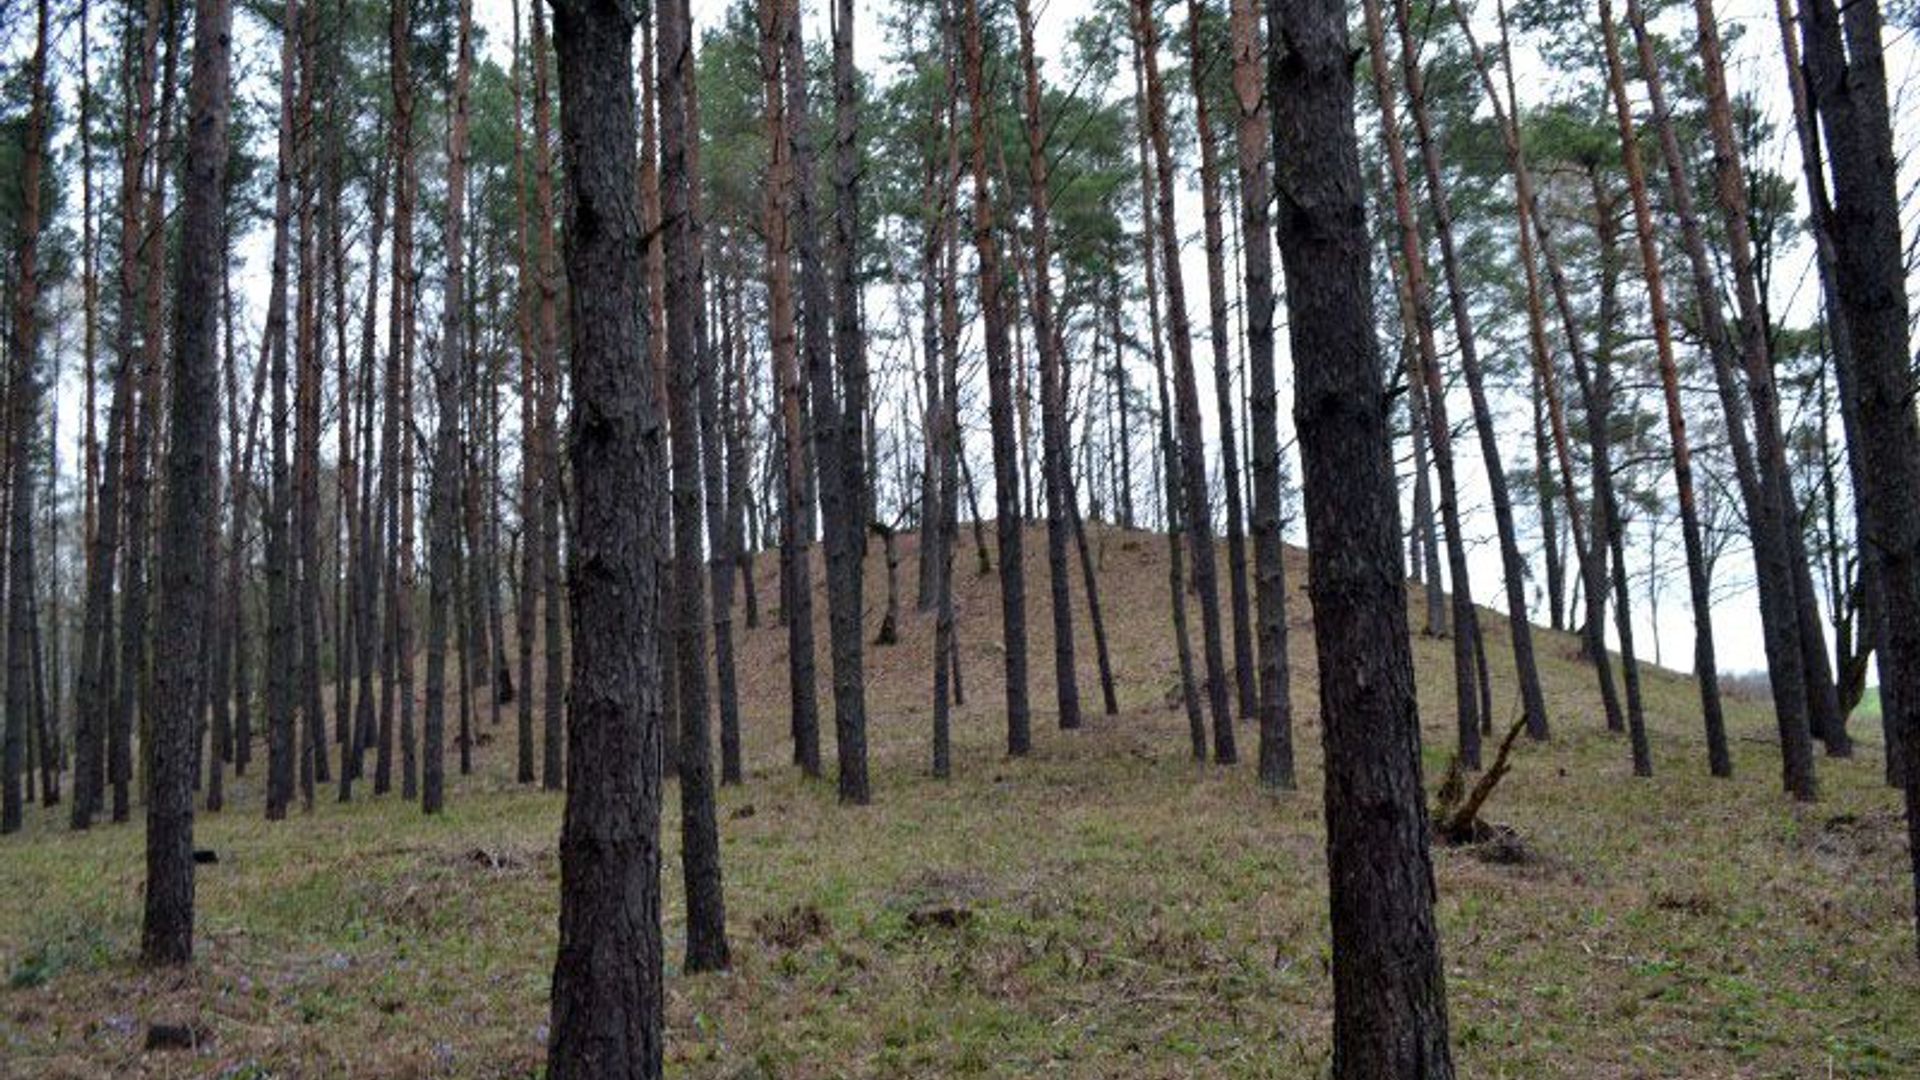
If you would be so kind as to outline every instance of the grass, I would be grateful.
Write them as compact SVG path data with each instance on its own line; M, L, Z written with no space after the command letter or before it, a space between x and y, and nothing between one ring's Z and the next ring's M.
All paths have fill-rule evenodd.
M697 1077L1178 1076L1315 1077L1328 1071L1331 996L1314 674L1304 592L1291 610L1302 791L1275 799L1257 791L1250 766L1197 766L1187 756L1184 718L1164 704L1173 673L1160 542L1142 534L1098 534L1122 711L1065 734L1041 711L1031 760L1004 759L993 580L965 576L961 600L968 706L958 713L954 780L926 777L930 625L911 615L900 646L869 651L876 805L838 808L829 781L806 782L785 765L784 632L770 626L747 634L742 657L750 778L719 800L734 972L682 977L677 805L670 789L664 828L670 1073ZM1901 821L1866 724L1858 760L1821 762L1822 802L1798 807L1781 797L1768 716L1751 704L1731 703L1737 778L1708 780L1689 681L1653 670L1645 678L1657 777L1631 779L1625 739L1608 735L1570 637L1540 640L1555 740L1522 746L1488 816L1518 828L1534 858L1514 866L1467 848L1435 851L1456 1060L1470 1078L1920 1076L1920 996ZM541 1068L556 923L559 797L512 785L511 709L436 820L393 798L332 802L278 825L262 821L253 776L230 786L235 810L201 817L197 841L222 859L199 870L199 959L189 971L146 971L137 964L142 838L137 825L70 835L59 812L36 811L26 834L0 843L0 1073L17 1076L536 1076ZM1452 725L1447 643L1416 640L1429 783L1443 769ZM198 1051L143 1053L147 1023L196 1022L213 1038ZM1500 717L1513 711L1504 622L1486 612ZM1036 706L1051 706L1049 620L1032 617ZM1082 635L1083 693L1098 706L1091 642ZM1043 581L1042 544L1031 542L1030 582ZM761 597L773 597L771 560L762 560ZM876 557L869 601L882 599Z

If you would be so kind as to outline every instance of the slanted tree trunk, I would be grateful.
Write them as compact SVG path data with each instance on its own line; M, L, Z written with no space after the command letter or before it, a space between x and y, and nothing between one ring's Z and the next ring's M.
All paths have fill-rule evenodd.
M1395 0L1395 17L1404 83L1418 134L1435 235L1438 242L1462 373L1465 377L1486 474L1502 562L1509 630L1526 729L1532 739L1547 739L1550 727L1535 657L1530 616L1526 596L1526 569L1519 548L1508 482L1478 352L1477 341L1454 238L1452 209L1445 182L1440 148L1428 111L1424 80L1408 0ZM1483 725L1492 719L1484 707L1480 716ZM1484 652L1484 637L1475 644Z
M197 0L178 264L176 274L167 484L160 542L160 578L152 757L153 782L147 817L147 873L141 955L150 964L182 964L193 958L193 798L197 722L202 702L204 667L200 660L211 610L209 552L215 517L212 482L218 456L218 331L231 46L231 10L227 0ZM47 3L39 7L44 42Z
M1214 759L1222 765L1238 761L1227 690L1216 556L1213 537L1204 445L1174 207L1173 161L1166 114L1167 105L1158 65L1158 30L1148 0L1133 0L1133 25L1144 82L1145 121L1156 162L1156 215L1167 307L1167 325L1183 475L1180 488L1185 500L1185 525L1191 537L1194 582L1200 607L1209 712L1212 718Z
M1656 226L1639 153L1610 4L1603 0L1601 8L1611 87L1635 212L1636 231L1648 293L1672 447L1691 600L1696 626L1693 673L1700 693L1711 775L1729 776L1732 768L1720 695L1711 613L1712 601L1704 544L1695 498L1691 459L1655 230ZM1642 78L1648 87L1655 122L1670 171L1669 197L1679 214L1686 247L1701 245L1686 175L1668 113L1658 64L1638 0L1628 0L1626 11L1635 35ZM1719 319L1717 295L1703 291L1701 308L1712 308L1709 320Z
M1410 374L1424 382L1427 435L1439 480L1440 510L1446 534L1448 572L1453 618L1453 646L1458 754L1464 768L1480 768L1479 704L1475 665L1478 636L1477 614L1472 602L1452 451L1452 434L1445 403L1445 387L1435 342L1420 228L1415 215L1392 78L1386 52L1380 0L1364 0L1371 67L1388 164L1400 244L1399 260L1415 337L1417 370ZM1434 588L1439 576L1435 568L1428 589Z
M1353 66L1341 0L1272 0L1278 12L1272 40L1289 48L1273 49L1279 204L1277 231L1289 302L1292 354L1296 359L1295 417L1300 434L1324 733L1334 996L1333 1075L1337 1080L1406 1077L1447 1080L1453 1076L1419 755L1419 732L1402 576L1398 497L1390 453L1389 405L1375 343L1364 199L1353 113Z
M1009 339L1003 277L988 170L988 103L980 0L965 0L964 53L965 90L969 104L970 163L974 192L972 227L980 277L979 300L984 323L989 385L989 407L995 477L996 525L1001 593L1007 718L1007 745L1010 756L1025 756L1031 749L1020 490L1021 462L1015 438L1014 357Z
M1517 96L1508 40L1504 2L1496 2L1507 105L1494 84L1490 65L1473 36L1472 26L1458 0L1448 1L1467 41L1474 66L1500 129L1510 171L1515 178L1518 249L1526 283L1529 349L1536 380L1546 400L1581 582L1587 596L1604 590L1604 549L1596 534L1590 546L1575 483L1571 445L1547 339L1543 295L1535 253L1536 236L1551 268L1553 264L1549 230L1537 220L1533 180L1523 150L1517 115ZM1590 650L1609 731L1624 727L1608 654L1604 646Z

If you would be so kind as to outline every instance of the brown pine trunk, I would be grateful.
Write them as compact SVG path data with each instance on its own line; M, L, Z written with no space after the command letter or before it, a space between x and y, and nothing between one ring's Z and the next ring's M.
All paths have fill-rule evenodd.
M1380 0L1365 0L1364 6L1375 95L1380 108L1382 139L1385 144L1399 237L1399 259L1415 340L1413 376L1424 382L1427 436L1439 481L1439 503L1446 536L1448 572L1453 618L1453 647L1458 755L1464 768L1479 769L1481 757L1475 655L1479 633L1476 611L1472 603L1452 452L1452 434L1445 403L1445 387L1435 343L1421 234L1413 205L1405 152L1399 129L1395 91L1386 54ZM1428 590L1436 588L1440 576L1434 568Z
M1239 453L1237 448L1235 395L1232 386L1232 337L1229 329L1221 181L1216 138L1213 129L1206 75L1212 62L1203 45L1202 24L1205 9L1200 0L1189 0L1187 21L1189 64L1200 165L1208 291L1209 332L1221 451L1221 481L1225 497L1229 597L1232 615L1232 645L1237 714L1243 718L1257 714L1258 708Z
M561 561L562 525L561 505L565 492L557 407L562 390L559 351L558 309L560 274L556 253L555 226L561 212L554 193L552 160L547 27L544 3L532 3L531 49L533 65L533 149L538 267L535 279L539 294L535 336L540 394L538 421L540 461L540 572L543 582L542 786L547 790L560 790L563 781L568 671L565 650L565 605L567 589Z
M661 430L637 327L643 273L636 201L631 15L616 5L563 0L555 5L563 148L571 197L567 202L568 264L575 422L569 445L576 499L570 605L573 649L566 813L562 832L560 942L554 970L548 1072L556 1080L660 1077L664 1034L659 832L661 781L660 678L656 665L665 501L662 485Z
M1137 50L1144 76L1145 122L1156 163L1156 216L1167 308L1167 323L1182 472L1180 489L1185 501L1185 526L1191 538L1194 582L1200 608L1209 712L1212 718L1214 761L1225 765L1238 760L1228 699L1216 556L1213 537L1204 445L1174 206L1173 162L1166 114L1168 105L1158 66L1158 32L1148 0L1133 0L1133 24Z
M1711 776L1730 777L1732 768L1720 695L1712 625L1710 582L1694 490L1691 461L1659 259L1654 220L1638 150L1609 4L1603 2L1601 9L1607 42L1610 81L1635 208L1636 228L1653 319L1662 385L1667 409L1688 570L1689 589L1696 625L1694 672L1700 694ZM1627 0L1626 14L1634 32L1642 77L1647 86L1656 126L1669 172L1668 196L1681 223L1684 243L1690 252L1704 249L1683 163L1667 107L1658 62L1638 0ZM1705 260L1694 262L1704 325L1720 319L1717 293L1698 286L1711 283L1711 277L1699 278Z
M1568 428L1548 345L1542 288L1535 253L1536 236L1553 266L1548 230L1536 223L1536 205L1532 176L1523 151L1517 116L1517 96L1508 41L1504 2L1496 2L1507 103L1496 89L1488 60L1474 40L1471 24L1458 0L1448 1L1467 41L1474 66L1500 129L1509 167L1515 179L1518 250L1526 281L1529 349L1536 380L1546 400L1582 587L1588 596L1604 592L1604 548L1597 533L1588 545L1583 511L1577 494ZM1601 646L1590 650L1609 731L1625 726L1607 651ZM1590 636L1596 620L1588 619Z
M1447 1080L1453 1076L1419 755L1419 730L1402 578L1397 489L1390 450L1389 406L1375 340L1363 187L1354 128L1354 70L1341 0L1272 0L1278 13L1271 40L1290 43L1288 51L1273 50L1279 201L1277 228L1289 302L1292 354L1296 359L1296 423L1300 433L1324 735L1334 994L1333 1076L1338 1079L1408 1077Z
M534 308L537 276L530 241L526 183L527 166L524 130L520 0L512 0L512 40L514 60L511 70L517 270L518 287L515 297L515 325L519 356L520 425L522 434L519 493L520 539L519 581L515 609L516 656L520 693L516 705L516 782L530 785L536 780L534 718L535 641L541 589L542 515L540 509L542 464L539 427L541 383L534 347Z
M1453 215L1445 183L1439 143L1432 128L1408 0L1395 0L1395 24L1400 41L1401 69L1420 142L1422 162L1462 371L1468 388L1476 431L1481 447L1503 570L1509 630L1526 729L1531 738L1547 739L1550 728L1534 652L1531 618L1526 600L1526 568L1520 552L1508 482L1481 365L1468 297L1464 288L1452 225ZM1481 723L1490 721L1490 709L1480 709ZM1484 653L1484 637L1475 643Z

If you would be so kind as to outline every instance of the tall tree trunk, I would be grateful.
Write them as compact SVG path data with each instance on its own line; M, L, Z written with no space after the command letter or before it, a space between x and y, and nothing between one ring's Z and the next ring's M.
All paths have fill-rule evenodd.
M1334 985L1334 1080L1412 1077L1445 1080L1453 1076L1419 755L1419 731L1401 566L1398 500L1390 449L1389 406L1375 341L1363 190L1354 126L1352 61L1341 0L1270 0L1277 12L1273 49L1279 205L1277 229L1291 317L1289 325L1297 380L1295 412L1302 451L1312 597L1318 647L1324 741Z
M42 184L49 98L48 55L50 40L50 0L37 0L35 47L29 64L30 94L20 175L19 244L16 257L9 402L11 427L6 468L9 481L4 759L0 764L0 833L17 832L23 825L22 773L29 767L24 759L25 745L33 719L33 637L35 632L33 447L39 424L38 270Z
M869 520L862 441L866 362L860 316L860 283L857 270L859 153L853 46L853 0L836 0L832 12L835 118L833 188L836 196L831 250L833 289L813 288L806 262L812 220L806 185L799 200L802 260L803 319L808 320L808 362L814 392L816 432L824 434L818 459L822 473L834 475L821 486L827 553L839 798L842 803L865 806L871 799L868 774L863 630L865 529ZM803 63L794 63L799 51L798 17L788 46L791 122L803 125L806 117ZM817 297L823 316L831 308L831 350L816 349L811 321ZM796 176L809 176L807 146L795 144Z
M1235 397L1232 387L1232 339L1228 319L1227 278L1220 171L1217 143L1213 130L1206 76L1213 63L1203 44L1202 22L1205 8L1200 0L1188 0L1188 26L1189 63L1200 164L1208 289L1209 332L1221 449L1221 483L1225 497L1229 595L1232 612L1232 642L1237 712L1242 718L1257 715L1258 707L1239 454L1235 426Z
M1555 258L1548 252L1549 271L1586 409L1594 507L1592 552L1604 564L1611 564L1615 629L1619 642L1630 748L1635 776L1650 776L1652 770L1633 634L1625 552L1625 527L1614 485L1612 443L1614 381L1612 371L1618 309L1617 197L1609 192L1597 167L1588 166L1599 267L1599 291L1591 365L1575 343L1578 332L1565 281ZM1602 592L1589 592L1589 631L1596 653L1605 652ZM1535 215L1536 228L1544 217Z
M1575 482L1570 437L1547 339L1543 294L1535 254L1536 237L1551 270L1554 264L1549 231L1537 218L1533 178L1525 157L1517 115L1518 101L1508 40L1504 2L1496 0L1502 64L1506 83L1506 105L1493 80L1490 64L1473 37L1472 26L1458 0L1448 1L1466 39L1474 66L1500 129L1509 167L1515 181L1518 249L1526 283L1529 349L1537 384L1545 395L1582 587L1588 596L1604 592L1604 548L1596 532L1590 545ZM1590 650L1609 731L1624 727L1618 695L1613 682L1610 659L1604 645ZM1569 351L1577 350L1577 343L1569 336ZM1596 621L1589 619L1589 634Z
M1166 95L1158 67L1158 32L1148 0L1133 0L1134 31L1145 82L1146 123L1157 166L1156 215L1167 307L1168 335L1180 441L1186 521L1191 540L1194 579L1200 607L1209 710L1213 723L1214 758L1220 765L1236 762L1237 754L1227 691L1216 555L1213 537L1204 444L1174 209L1173 163L1166 114Z
M1453 214L1445 183L1440 146L1431 121L1408 0L1395 0L1395 16L1405 87L1418 132L1423 167L1462 370L1468 388L1476 431L1481 446L1502 563L1509 628L1526 731L1535 739L1547 739L1550 728L1534 651L1531 622L1526 599L1526 568L1520 552L1505 467L1484 382L1472 317L1462 278L1453 230ZM1490 710L1480 710L1482 724L1490 721ZM1484 637L1475 643L1484 651Z
M537 277L530 243L524 122L520 0L512 0L512 41L514 59L510 74L514 113L513 136L518 288L515 299L515 322L520 361L519 370L520 418L522 437L519 493L520 515L520 576L515 608L515 638L520 694L516 705L516 782L531 785L536 779L534 719L535 641L541 591L541 475L543 470L539 430L541 379L534 347L534 309Z
M660 672L656 666L664 510L660 416L648 382L638 325L642 273L635 176L632 13L622 5L591 0L563 0L555 5L563 148L571 197L567 202L568 264L574 405L569 451L576 493L569 607L574 641L566 809L561 840L560 944L554 970L548 1071L557 1080L660 1077L664 1034L659 831L661 783Z
M1695 495L1691 461L1658 250L1653 213L1642 167L1609 3L1604 0L1601 7L1612 92L1634 204L1636 229L1655 332L1657 353L1672 445L1690 592L1696 626L1694 672L1700 694L1711 775L1725 777L1732 772L1720 694L1712 623L1710 582ZM1669 198L1679 214L1686 245L1691 248L1700 242L1685 170L1674 135L1655 54L1638 0L1627 0L1626 13L1635 35L1642 78L1647 86L1659 137L1670 168ZM1702 292L1702 309L1712 309L1711 321L1719 318L1717 294Z
M988 103L980 0L965 0L964 53L965 90L969 103L970 163L974 192L972 227L980 278L980 303L984 323L989 385L989 407L995 477L996 525L1001 595L1009 755L1026 756L1031 746L1020 487L1021 467L1015 438L1014 357L1010 344L1003 276L988 171Z
M178 265L176 274L167 484L160 542L159 634L156 649L153 785L147 816L147 873L141 954L148 963L187 963L193 954L193 805L194 751L204 669L199 655L208 629L210 569L207 563L215 516L211 483L218 458L218 328L231 47L231 10L227 0L197 0ZM44 41L46 3L40 5Z
M566 591L561 558L562 501L564 493L558 412L562 383L559 361L558 301L560 272L556 255L555 226L561 212L554 193L551 145L551 115L549 99L548 37L544 3L532 3L533 138L539 303L535 326L540 392L539 417L541 477L540 572L543 579L543 603L542 786L548 791L562 788L568 700L564 626Z
M432 815L444 807L444 733L446 702L446 662L459 541L460 420L466 359L464 305L465 252L461 241L464 224L469 125L468 88L471 75L471 0L460 0L457 11L455 72L450 111L446 282L441 355L433 375L438 413L430 494L428 637L423 745L422 810Z
M785 0L761 0L762 62L767 113L769 161L764 210L768 271L770 351L773 359L773 378L781 397L785 481L781 507L782 617L788 627L789 695L794 761L808 777L819 775L820 762L809 540L804 419L802 413L803 382L798 358L790 248L794 179L786 90L781 77L786 34L799 32L789 26Z
M1452 451L1452 433L1445 403L1445 387L1435 341L1420 230L1415 214L1385 42L1380 0L1364 0L1371 69L1379 108L1399 235L1399 260L1416 342L1414 376L1424 381L1427 435L1439 480L1440 510L1446 534L1448 572L1453 618L1453 646L1458 754L1463 767L1478 770L1481 762L1478 697L1474 658L1479 634L1476 610L1472 602ZM1435 569L1429 589L1436 587L1439 575Z
M658 4L660 60L657 74L661 138L662 225L665 230L667 347L672 382L667 394L671 412L672 523L675 532L674 589L679 702L682 727L678 758L681 795L683 877L687 902L687 934L684 970L693 972L725 970L729 964L710 746L702 506L698 402L709 376L697 319L704 306L692 191L698 183L691 148L699 136L689 98L694 63L690 19L685 0L663 0Z
M1917 916L1920 920L1920 769L1912 765L1920 742L1920 576L1920 422L1916 422L1909 348L1909 304L1900 228L1897 162L1893 150L1879 4L1854 2L1842 12L1831 0L1803 0L1800 7L1808 90L1823 122L1833 180L1831 210L1825 223L1833 244L1837 305L1852 360L1867 482L1858 494L1866 510L1864 538L1877 549L1885 607L1882 664L1883 682L1903 712L1889 726L1906 750L1905 794Z
M1259 681L1259 781L1270 790L1293 790L1295 783L1285 569L1281 530L1282 491L1274 344L1274 291L1269 200L1274 189L1269 162L1273 136L1267 78L1280 68L1263 69L1257 0L1230 0L1229 25L1233 51L1233 83L1238 113L1235 130L1244 264L1252 491ZM1268 38L1276 40L1278 27L1274 25ZM1267 7L1269 18L1277 13L1277 6Z
M290 485L287 454L288 408L287 317L292 175L296 166L294 144L294 105L299 7L297 0L289 0L285 8L281 44L281 93L275 197L272 269L261 363L270 368L269 451L270 490L264 505L265 562L268 635L265 649L269 748L266 815L270 821L284 818L293 793L295 771L292 688L292 646L288 520Z

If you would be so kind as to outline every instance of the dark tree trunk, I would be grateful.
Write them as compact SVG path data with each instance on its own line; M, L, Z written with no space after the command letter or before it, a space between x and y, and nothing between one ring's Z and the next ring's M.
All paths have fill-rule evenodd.
M710 743L706 626L705 563L702 548L702 482L698 402L708 380L703 342L696 321L704 306L692 191L698 182L691 150L698 135L690 109L693 56L690 19L685 0L663 0L658 4L660 53L657 80L661 126L661 180L666 276L667 350L672 384L667 394L670 410L672 523L675 532L674 587L679 711L682 727L678 756L681 799L683 876L687 906L686 972L724 971L729 965Z
M565 496L557 412L562 380L559 365L558 297L560 272L556 257L555 226L561 212L554 193L551 147L548 52L545 5L533 2L532 29L534 163L539 302L535 325L540 393L538 423L540 435L540 570L543 580L544 689L542 695L542 787L547 790L562 789L568 698L564 627L566 590L561 557L562 500Z
M1031 240L1030 274L1035 338L1040 363L1042 439L1042 472L1045 488L1049 577L1054 643L1055 680L1059 727L1070 730L1080 727L1080 702L1076 666L1068 545L1070 526L1067 498L1070 464L1064 396L1064 357L1055 318L1051 271L1050 203L1045 120L1041 113L1041 86L1033 39L1033 17L1029 0L1016 0L1024 87L1023 100Z
M29 67L30 103L26 119L20 177L19 240L15 270L11 377L7 477L9 481L4 761L0 763L0 833L17 832L23 825L22 774L30 768L25 759L26 740L33 723L33 639L35 634L33 445L39 428L38 265L41 223L41 193L48 114L50 23L50 0L37 0L35 45ZM191 819L191 795L188 791L188 815Z
M980 268L980 304L984 321L989 387L989 407L995 477L996 525L1001 593L1007 717L1007 745L1010 756L1025 756L1031 746L1020 487L1021 465L1015 438L1014 357L1009 339L1003 275L988 173L988 103L980 0L965 0L964 53L965 88L969 103L970 159L974 191L972 233Z
M773 378L781 398L784 485L781 509L781 616L787 627L790 722L795 764L809 777L820 775L820 759L810 560L807 553L810 545L802 380L796 333L790 246L795 181L786 85L781 78L786 34L799 31L788 27L785 0L761 0L762 63L767 110L769 161L764 210L768 271L770 353L774 364Z
M210 569L206 559L214 524L212 480L218 459L218 326L228 118L231 10L226 0L198 0L195 6L196 35L189 100L189 121L175 298L167 487L160 542L159 634L156 649L153 781L147 816L147 877L141 954L148 963L187 963L193 951L193 785L197 723L202 703L204 668L199 655L208 628ZM46 3L40 5L44 36Z
M1296 422L1300 432L1326 759L1326 795L1335 989L1333 1076L1341 1080L1452 1077L1442 961L1438 944L1409 637L1402 586L1398 499L1390 452L1389 405L1375 343L1362 179L1354 130L1353 69L1340 0L1270 0L1278 10L1274 50L1280 200L1277 227L1291 317L1292 354L1297 358Z
M1282 486L1275 363L1274 292L1269 201L1273 190L1270 157L1274 135L1268 90L1281 71L1277 64L1264 67L1256 0L1231 0L1230 31L1233 48L1233 82L1237 107L1236 140L1244 262L1254 546L1259 678L1259 781L1270 790L1291 790L1296 786L1293 739L1284 554L1281 531ZM1269 24L1269 40L1278 40L1280 27ZM1277 17L1277 4L1264 10L1269 19Z
M444 807L444 737L447 681L446 663L459 545L460 423L466 355L464 306L465 252L463 244L468 137L467 92L471 66L471 0L461 0L456 17L457 48L448 147L447 265L441 353L433 374L438 412L430 493L428 634L423 739L422 810L428 814L439 813ZM462 739L463 762L468 747Z
M1903 711L1888 727L1906 750L1905 794L1917 916L1920 920L1920 769L1912 766L1920 726L1920 588L1920 426L1914 410L1905 265L1901 243L1897 165L1892 142L1879 5L1870 1L1851 4L1843 12L1830 0L1803 0L1800 6L1808 89L1824 124L1833 183L1826 233L1832 238L1839 311L1854 371L1867 481L1859 495L1866 512L1866 537L1878 552L1885 611L1882 664L1883 682Z
M561 841L560 945L554 971L548 1069L554 1080L660 1077L664 1033L659 844L661 724L657 649L663 512L661 427L637 328L642 267L635 179L632 14L610 0L563 0L555 6L563 149L571 196L566 205L574 409L569 449L576 495L569 607L574 640L566 808Z
M865 527L868 519L861 433L865 366L857 268L859 151L857 141L852 0L835 0L833 26L835 123L833 185L835 198L831 268L815 254L811 200L811 147L796 138L794 158L800 195L797 205L808 366L812 383L827 563L839 800L845 804L866 805L871 799L868 775L863 631ZM796 0L789 0L796 8L788 50L789 130L804 131L808 112ZM830 296L824 278L830 268L834 280Z

